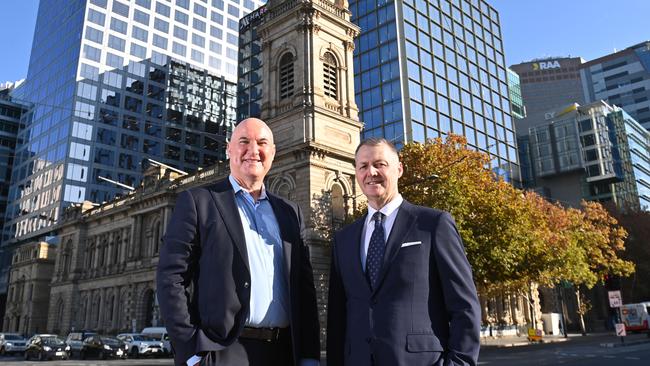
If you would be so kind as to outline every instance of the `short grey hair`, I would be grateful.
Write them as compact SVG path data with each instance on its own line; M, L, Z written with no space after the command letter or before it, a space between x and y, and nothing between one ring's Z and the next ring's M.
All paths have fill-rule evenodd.
M356 164L356 158L357 154L361 147L366 146L376 146L385 145L396 155L399 161L399 153L395 145L391 141L384 138L379 138L373 137L362 140L355 150L355 166Z
M391 141L384 138L380 138L372 137L373 138L369 138L362 140L355 150L355 157L358 152L362 146L378 146L383 144L387 146L397 155L399 155L398 151L396 147Z

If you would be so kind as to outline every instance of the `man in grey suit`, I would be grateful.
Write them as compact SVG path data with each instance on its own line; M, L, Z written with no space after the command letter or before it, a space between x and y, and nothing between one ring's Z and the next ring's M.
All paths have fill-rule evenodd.
M243 121L235 127L228 148L231 172L228 178L210 186L195 188L179 194L161 249L157 275L157 292L160 310L174 347L176 365L265 366L318 365L320 351L316 296L308 250L303 240L303 219L298 205L266 191L263 181L271 166L275 153L272 132L262 120L252 118Z
M403 168L394 145L385 139L367 139L360 144L355 155L356 178L368 201L368 214L336 234L333 245L330 278L327 336L327 366L383 366L476 365L479 351L480 309L472 274L459 234L449 213L411 204L402 198L398 191L398 179L402 176Z

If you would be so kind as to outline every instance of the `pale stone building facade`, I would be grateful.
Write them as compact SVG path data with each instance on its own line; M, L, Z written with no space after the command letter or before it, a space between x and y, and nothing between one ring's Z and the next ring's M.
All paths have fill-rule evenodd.
M56 250L56 245L45 242L32 242L21 246L13 255L9 279L7 303L3 327L3 331L27 334L45 332L47 328L47 316L50 291L49 292L50 282L55 264Z
M140 331L143 327L163 325L158 313L155 291L155 274L160 246L178 192L199 184L204 184L226 176L227 171L221 164L191 176L182 177L177 173L164 167L152 168L145 174L144 184L133 193L98 207L89 203L69 208L64 214L64 218L59 228L60 247L52 279L48 317L48 331L61 334L74 330L88 329L107 334L114 334L126 331Z

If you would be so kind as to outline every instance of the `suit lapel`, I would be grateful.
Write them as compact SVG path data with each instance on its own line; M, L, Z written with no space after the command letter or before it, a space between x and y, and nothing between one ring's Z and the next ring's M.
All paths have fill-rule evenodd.
M243 259L247 269L250 273L250 267L247 252L243 226L237 205L235 201L234 191L230 182L226 179L211 187L210 191L217 207L218 212L225 224L225 227Z
M411 204L404 200L400 207L396 218L386 244L386 250L384 256L384 260L378 277L376 290L380 287L387 272L398 253L403 240L416 222L416 218L411 211Z
M343 242L339 243L339 251L341 260L347 262L347 267L354 277L356 283L360 283L362 288L370 294L371 289L362 267L361 251L363 240L363 229L366 216L351 224L349 233L345 237Z
M292 225L289 213L290 208L286 207L280 207L284 206L279 199L267 191L267 195L275 216L278 223L283 247L283 253L285 265L285 279L287 284L290 284L291 260L292 256L291 229Z
M353 240L353 245L347 246L355 251L348 257L355 261L354 266L357 270L354 272L362 278L364 284L370 289L370 285L366 279L362 264L361 253L363 242L363 230L365 219L365 215L362 220L359 220L351 235L350 239Z

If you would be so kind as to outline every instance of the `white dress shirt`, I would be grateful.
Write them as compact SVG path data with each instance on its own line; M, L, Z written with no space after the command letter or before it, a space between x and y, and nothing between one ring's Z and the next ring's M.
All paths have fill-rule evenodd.
M361 253L361 262L364 273L365 271L367 254L371 236L374 230L373 214L378 211L385 215L383 226L384 226L384 242L386 242L389 236L395 221L399 208L403 201L402 195L399 194L391 201L385 205L379 210L376 210L370 206L368 206L368 213L365 220L362 237Z

